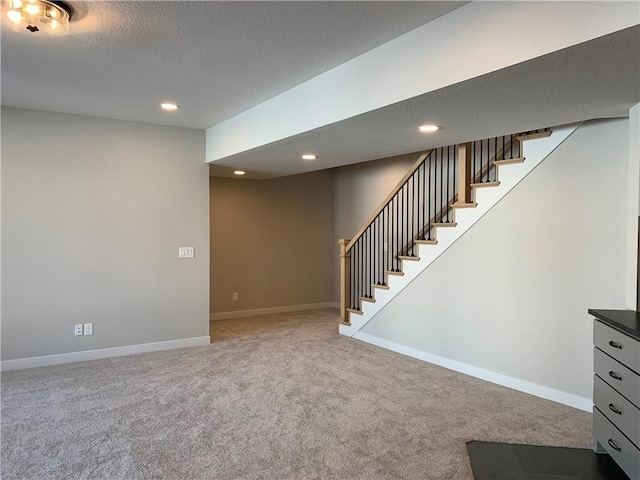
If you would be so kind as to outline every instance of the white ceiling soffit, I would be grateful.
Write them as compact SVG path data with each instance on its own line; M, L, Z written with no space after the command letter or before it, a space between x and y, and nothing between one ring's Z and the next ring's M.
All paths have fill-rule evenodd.
M277 158L278 150L258 148L358 116L499 70L636 25L640 22L639 2L587 2L472 2L289 90L207 130L207 162L232 158L258 168L262 159L266 170L279 174L297 173L318 167L297 163L288 167L284 165L297 157ZM433 121L447 123L428 105L421 105L419 122ZM542 84L529 85L539 96L548 89ZM363 153L351 161L364 161L367 147L360 144ZM337 165L350 163L347 159L335 159L331 162ZM339 143L340 132L333 132L339 137L329 139L329 143ZM380 120L380 127L393 128L389 122ZM313 149L313 145L307 145L296 155ZM316 151L318 155L326 159L329 155ZM352 131L345 131L343 135L352 137ZM565 65L556 65L557 69L563 70ZM385 155L381 150L375 159ZM363 123L352 128L365 128ZM472 102L483 103L476 98Z
M76 11L67 37L53 39L23 36L2 28L2 104L14 107L204 129L229 118L405 33L454 10L468 2L325 2L309 1L287 2L199 1L69 1ZM160 110L159 104L168 101L182 105L177 112L169 114Z
M351 118L220 160L209 165L231 165L242 168L251 174L259 173L261 178L287 175L340 166L479 139L507 133L567 124L589 119L627 116L629 107L640 102L640 26L636 26L529 61ZM434 120L442 127L436 134L418 133L417 125ZM300 152L313 151L319 158L312 162L300 160Z

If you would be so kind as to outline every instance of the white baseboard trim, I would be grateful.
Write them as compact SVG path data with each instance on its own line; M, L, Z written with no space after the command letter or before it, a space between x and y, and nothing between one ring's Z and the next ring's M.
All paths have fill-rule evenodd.
M115 357L151 352L191 347L201 346L210 344L210 337L207 336L149 343L82 351L51 355L10 360L5 360L0 362L0 371L7 371L56 365L90 360L94 360Z
M592 413L593 409L593 400L512 377L487 370L399 344L358 331L352 338L414 358L499 385L549 400L578 409Z
M278 313L282 313L329 308L340 308L339 302L322 302L324 303L319 303L273 307L269 307L265 308L227 312L216 313L210 314L210 321L214 321L230 319L247 317L259 315Z

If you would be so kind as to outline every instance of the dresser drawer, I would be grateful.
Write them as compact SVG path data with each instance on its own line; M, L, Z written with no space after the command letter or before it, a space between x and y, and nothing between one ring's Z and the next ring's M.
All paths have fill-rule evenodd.
M637 408L597 376L594 376L594 404L608 419L634 443L636 447L640 447L640 409Z
M632 480L636 480L640 479L640 451L596 408L593 415L593 424L595 440L604 448Z
M640 342L596 320L594 320L594 345L629 368L640 374Z
M640 406L640 376L631 370L602 352L598 348L594 348L594 373L620 393L637 407Z

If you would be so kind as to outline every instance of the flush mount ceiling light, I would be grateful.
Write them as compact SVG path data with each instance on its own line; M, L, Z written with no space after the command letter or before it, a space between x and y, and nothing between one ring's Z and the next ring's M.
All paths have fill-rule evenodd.
M172 103L163 103L160 105L163 110L170 111L176 111L180 106L176 104Z
M240 176L245 175L246 172L242 170L235 170L233 173Z
M68 34L69 28L69 22L73 14L73 10L66 2L49 0L4 0L2 10L2 24L13 31L30 35L34 34L51 37L62 36Z
M425 133L432 133L438 131L440 127L438 125L432 124L427 124L419 127L418 128L419 131Z
M315 160L317 158L316 155L312 154L303 154L302 157L302 159L307 160Z

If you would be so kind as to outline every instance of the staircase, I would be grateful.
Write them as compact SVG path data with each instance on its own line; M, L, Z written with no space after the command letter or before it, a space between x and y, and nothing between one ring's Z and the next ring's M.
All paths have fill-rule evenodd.
M575 130L579 125L556 128L553 132L549 128L515 134L505 135L452 146L437 148L424 152L407 173L353 238L340 240L341 290L339 333L352 337L387 304L497 203Z

